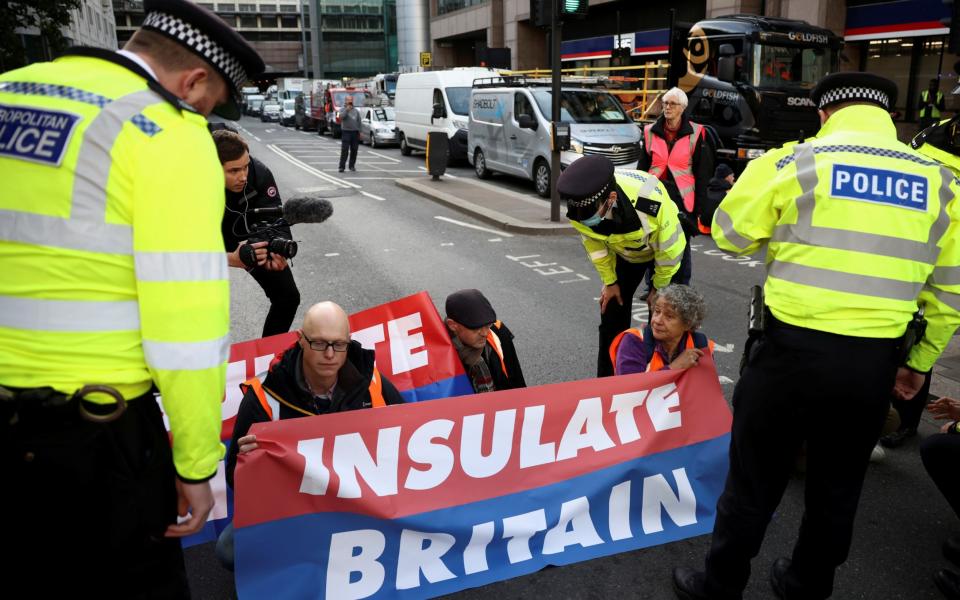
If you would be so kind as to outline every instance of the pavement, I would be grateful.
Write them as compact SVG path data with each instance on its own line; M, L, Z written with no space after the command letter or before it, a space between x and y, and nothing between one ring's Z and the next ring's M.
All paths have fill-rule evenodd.
M550 201L475 179L448 176L435 179L424 176L395 180L397 186L511 232L540 235L575 235L576 231L572 228L564 215L565 209L561 206L560 222L550 221ZM935 366L929 394L937 397L948 396L960 399L960 337L954 336Z

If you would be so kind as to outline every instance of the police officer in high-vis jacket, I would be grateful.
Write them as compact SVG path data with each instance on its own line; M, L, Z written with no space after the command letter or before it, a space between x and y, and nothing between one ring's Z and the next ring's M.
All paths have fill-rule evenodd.
M256 52L215 14L187 0L145 0L143 25L120 52L83 48L57 59L0 74L0 172L4 173L0 207L0 427L6 546L5 585L34 597L169 598L189 596L179 537L200 531L213 505L210 482L224 453L220 437L229 326L229 284L220 224L224 203L224 178L204 117L213 111L237 119L238 85L264 68ZM160 392L170 432L165 427L155 390Z
M603 156L590 155L579 159L566 168L557 181L558 193L567 203L567 217L575 229L580 232L583 245L603 284L600 301L601 322L599 328L598 377L613 375L614 371L608 349L616 336L631 325L633 296L647 271L653 270L653 284L656 289L664 288L678 272L686 242L678 218L678 209L657 177L641 171L615 171L613 163ZM648 302L653 302L655 294L651 294Z
M674 570L674 586L679 598L740 599L772 514L779 503L800 446L806 443L805 511L792 557L776 559L770 570L770 581L777 597L815 599L832 595L835 568L846 560L865 469L887 413L891 388L901 397L914 395L960 321L960 212L955 197L959 189L951 171L899 141L888 111L895 104L896 85L887 79L867 73L839 73L826 76L811 93L823 124L816 138L770 151L751 162L716 212L711 233L720 249L737 254L753 253L766 243L767 276L765 282L766 323L749 356L735 391L729 474L719 503L705 572L684 568ZM903 358L901 341L921 304L927 320L926 336Z

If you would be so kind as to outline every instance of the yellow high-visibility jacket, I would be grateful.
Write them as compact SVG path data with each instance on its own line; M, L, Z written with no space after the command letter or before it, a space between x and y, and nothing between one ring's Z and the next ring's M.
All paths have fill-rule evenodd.
M616 255L631 263L654 261L653 285L658 290L668 285L672 277L679 269L686 243L678 218L678 209L659 180L644 171L627 171L617 170L615 176L617 185L626 195L631 206L636 207L640 198L660 207L653 211L635 210L640 223L637 228L628 232L606 235L599 233L577 221L571 221L571 225L580 232L583 245L604 284L608 285L617 281L616 268Z
M896 130L888 114L878 106L854 105L834 112L814 139L773 150L752 161L716 211L711 235L722 250L738 254L751 253L767 242L766 304L777 319L797 326L844 335L873 338L901 337L919 302L925 306L928 327L926 336L912 351L906 364L920 371L929 371L960 321L960 208L957 204L958 181L948 169L897 141Z
M112 52L88 50L0 75L0 169L4 180L0 196L0 338L0 385L22 388L47 386L70 394L85 384L108 384L130 400L157 385L169 420L176 471L183 480L200 481L214 476L224 449L219 440L229 331L229 283L220 226L224 205L224 178L205 118L181 103L132 62Z

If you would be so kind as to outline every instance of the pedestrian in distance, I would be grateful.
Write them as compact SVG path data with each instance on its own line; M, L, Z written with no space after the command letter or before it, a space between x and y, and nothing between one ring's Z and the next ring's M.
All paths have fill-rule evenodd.
M707 201L707 186L713 171L713 152L703 126L691 121L685 114L688 98L681 88L674 87L662 95L663 113L655 122L644 127L643 134L643 150L638 161L637 169L651 173L661 180L678 210L678 216L687 242L680 268L679 283L689 284L692 276L692 263L689 239L701 233L708 233L709 221L703 220L701 213ZM651 283L647 276L645 294L650 293Z
M610 358L614 365L615 375L620 375L662 370L681 370L696 366L703 356L712 354L714 343L698 330L705 316L706 308L703 296L693 288L679 284L671 284L659 292L652 301L653 308L650 322L643 329L635 328L627 329L616 337L610 347Z
M707 188L706 202L702 208L700 216L703 231L709 234L716 209L720 204L734 184L736 179L733 169L725 163L719 163L716 168L713 176L708 183Z
M475 289L465 289L450 294L445 300L446 326L453 345L470 380L475 393L482 393L527 387L513 341L514 335L497 317L492 305L480 291Z
M941 118L942 113L945 109L945 100L943 92L940 89L940 80L935 78L929 81L928 88L922 91L918 100L918 132L938 122Z
M282 207L282 202L274 176L265 164L250 156L247 142L237 133L224 129L212 132L224 175L226 202L221 228L229 267L246 269L264 291L270 301L270 307L262 329L262 338L288 332L294 320L301 298L289 263L282 254L268 252L269 241L255 241L249 245L255 252L245 257L241 256L241 251L251 235L275 221L276 217L258 218L255 213L257 209ZM275 234L290 241L293 237L289 225L270 229Z
M665 288L678 273L686 242L677 215L677 209L661 182L651 174L638 171L616 171L611 160L597 155L587 155L575 161L559 176L557 187L560 196L567 204L566 216L581 236L581 241L603 284L599 300L600 314L597 377L612 376L614 371L609 352L611 344L618 334L631 326L633 295L648 272L653 272L652 281L655 289Z
M205 117L213 111L229 119L239 118L240 84L263 71L263 61L246 41L209 10L186 0L145 0L143 22L120 52L90 48L74 49L53 61L0 74L0 103L8 120L3 145L0 161L6 192L0 202L0 256L6 272L0 283L0 454L6 489L1 508L10 518L4 540L14 549L5 560L6 585L35 597L186 598L190 595L179 538L201 531L215 502L210 484L224 451L220 436L229 329L229 280L219 224L223 209L223 177ZM155 392L160 392L170 431L168 436ZM19 135L16 123L28 124L36 130Z
M750 162L716 212L711 235L722 250L739 255L754 253L766 243L767 275L751 329L749 351L733 397L734 410L728 478L718 502L712 540L703 571L684 567L673 570L673 586L680 599L740 599L771 518L784 492L799 448L806 443L805 510L791 558L777 558L769 572L774 594L780 598L822 599L832 595L836 568L846 560L851 543L854 519L867 465L888 412L891 387L899 398L913 397L960 322L960 246L947 242L960 236L960 212L954 198L960 190L951 171L900 142L889 113L898 91L894 82L873 74L846 71L825 76L811 92L822 124L817 137L771 150ZM925 306L926 334L918 315L918 306Z
M282 353L262 382L257 376L240 385L244 392L238 412L227 457L226 481L233 488L238 455L252 452L259 447L255 433L250 435L249 430L254 423L266 422L402 404L404 400L393 384L376 369L374 351L366 349L350 338L349 317L339 305L327 300L314 305L308 309L298 335L298 341ZM221 533L217 543L216 553L222 564L232 572L234 565L234 530L232 524Z
M344 105L338 116L341 127L341 151L339 165L339 172L343 172L346 165L350 171L356 171L355 167L359 143L359 136L361 116L359 110L355 108L352 96L347 96Z

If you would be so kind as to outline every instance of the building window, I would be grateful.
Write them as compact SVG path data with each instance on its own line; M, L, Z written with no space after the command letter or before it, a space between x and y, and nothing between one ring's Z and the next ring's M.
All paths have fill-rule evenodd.
M217 3L217 10L220 11L232 12L236 10L236 4L232 3Z
M285 12L294 13L298 12L298 7L295 5L284 4L279 6L279 12Z
M278 12L276 4L259 4L259 11L262 13L274 13Z
M236 18L232 15L219 15L222 20L231 27L236 27ZM141 20L142 22L142 17Z
M280 19L281 23L280 24L281 28L295 29L299 28L298 22L298 18L295 16L282 16Z
M214 9L214 4L212 3L198 3L198 5L211 11L215 10Z
M256 16L247 16L245 15L240 17L240 28L251 28L256 29L258 26L258 20Z
M238 12L245 13L243 12L249 13L253 13L257 12L256 5L254 4L244 4L242 3L238 5Z
M438 0L437 7L437 14L440 15L473 6L476 6L487 2L487 0Z

